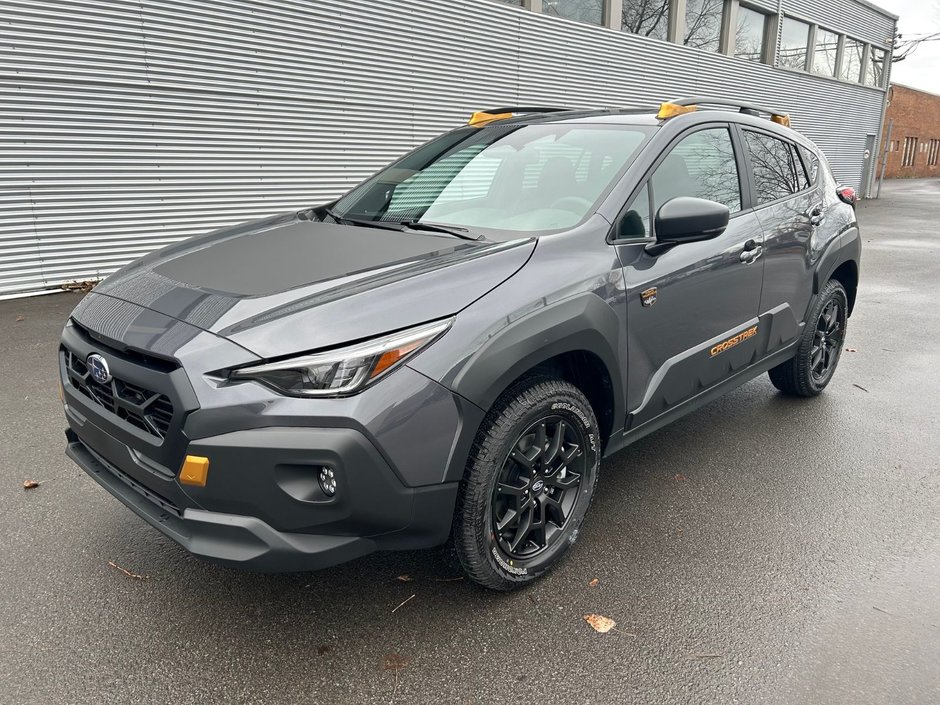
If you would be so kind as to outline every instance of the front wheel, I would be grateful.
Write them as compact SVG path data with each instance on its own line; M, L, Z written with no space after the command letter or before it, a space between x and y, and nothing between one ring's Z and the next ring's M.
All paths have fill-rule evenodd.
M806 397L818 395L830 382L838 364L845 338L848 309L848 299L845 289L839 281L833 279L826 284L813 307L794 357L769 371L770 380L776 388L788 395Z
M580 390L565 381L549 378L535 378L523 381L506 391L486 416L469 457L455 515L454 540L457 555L468 577L487 588L506 591L531 583L547 571L574 542L594 494L599 462L600 440L593 408Z

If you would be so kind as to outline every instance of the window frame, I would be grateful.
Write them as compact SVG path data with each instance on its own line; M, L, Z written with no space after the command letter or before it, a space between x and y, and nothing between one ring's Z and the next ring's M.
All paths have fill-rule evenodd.
M741 141L746 153L747 169L747 175L751 192L752 209L756 211L779 204L798 197L811 194L814 190L818 190L819 170L817 168L816 180L811 182L808 187L788 195L764 203L760 203L750 152L744 134L745 130L768 136L788 144L799 159L809 181L811 171L806 165L801 151L802 145L795 141L772 131L757 126L747 125L736 125L741 132ZM805 147L809 152L811 148Z
M843 40L844 34L822 25L815 24L812 33L813 44L811 54L808 63L808 71L813 75L831 79L840 80L839 75L841 70L840 61L840 51ZM816 58L819 41L820 31L835 36L836 44L832 73L823 73L816 70Z
M916 158L919 139L917 136L908 136L904 138L904 144L902 154L902 159L901 168L913 168L916 163ZM910 145L910 151L907 150Z
M938 156L940 156L940 139L930 139L929 144L927 160L927 166L937 166L938 162Z
M806 73L812 73L812 59L815 49L815 23L800 16L784 12L779 15L779 32L777 41L775 62L774 65L775 68L801 72ZM787 19L807 26L806 41L803 64L799 67L781 63L781 53L783 49L783 33Z
M773 61L773 57L768 57L769 47L774 43L770 41L772 30L772 21L774 14L759 6L752 6L745 2L741 2L738 7L738 12L742 9L749 11L762 16L763 21L760 56L756 60L750 59L737 55L737 12L735 15L735 27L731 29L731 33L735 36L734 48L730 55L734 58L751 63L770 65Z
M728 131L732 144L738 176L741 205L739 210L730 214L731 221L753 209L750 184L746 170L750 165L744 159L744 146L741 141L742 137L738 132L736 123L716 120L691 126L672 138L638 180L615 217L606 237L607 244L614 245L656 242L655 224L656 212L653 208L654 202L654 190L651 184L651 179L654 173L678 144L687 137L697 132L710 129L723 128ZM619 238L617 236L622 221L633 205L640 193L648 184L647 195L649 200L650 220L650 236L641 237Z

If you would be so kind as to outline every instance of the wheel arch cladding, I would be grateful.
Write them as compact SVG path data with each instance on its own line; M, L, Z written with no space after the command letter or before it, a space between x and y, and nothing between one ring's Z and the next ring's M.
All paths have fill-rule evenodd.
M839 265L832 273L829 279L836 279L841 283L846 291L848 299L848 316L853 311L856 298L858 282L858 265L856 261L852 260L846 260Z
M850 316L854 308L859 278L859 264L861 252L861 244L858 229L852 228L833 240L823 254L815 269L813 284L813 293L818 294L830 279L837 279L846 290L848 298L848 312Z
M620 332L619 320L613 310L600 298L592 294L582 294L548 306L518 320L503 329L472 355L454 379L454 390L484 409L489 409L506 389L523 377L540 372L565 379L581 389L594 409L604 443L616 429L617 423L624 418L623 384L616 351Z

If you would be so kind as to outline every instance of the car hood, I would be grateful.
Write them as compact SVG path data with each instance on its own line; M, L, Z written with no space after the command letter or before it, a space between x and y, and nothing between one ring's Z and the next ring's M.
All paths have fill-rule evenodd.
M338 345L455 314L514 274L524 265L535 246L534 238L501 243L469 241L429 233L407 232L313 222L288 214L212 232L159 250L116 272L95 288L93 294L129 301L229 339L263 359Z

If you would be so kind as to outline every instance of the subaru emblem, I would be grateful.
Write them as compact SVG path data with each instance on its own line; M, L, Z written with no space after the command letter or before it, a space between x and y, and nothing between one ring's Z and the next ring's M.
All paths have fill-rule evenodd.
M108 364L105 358L99 354L93 353L87 357L86 362L90 375L94 381L102 385L108 384L112 378Z

